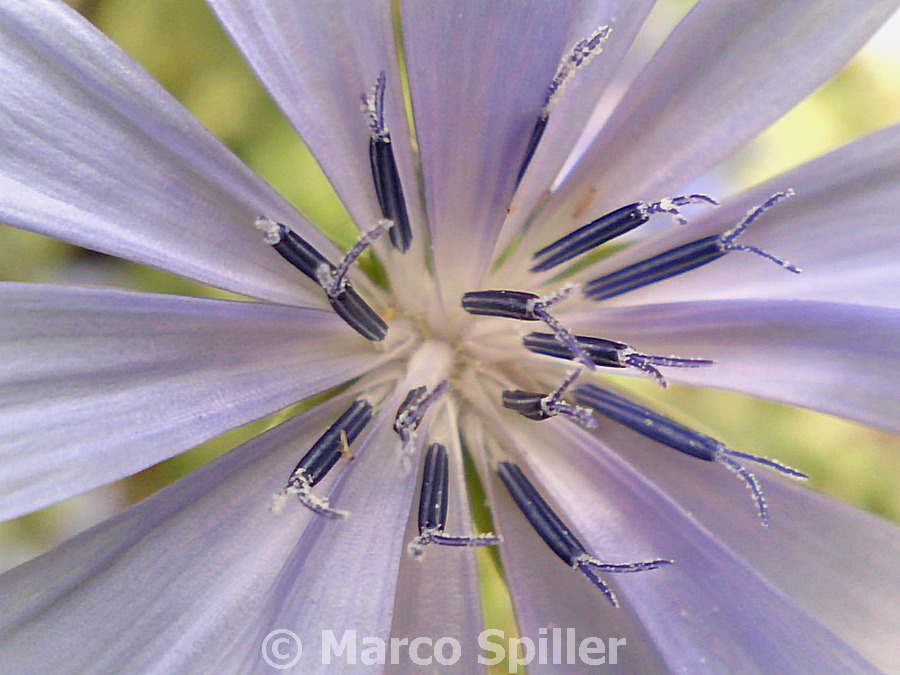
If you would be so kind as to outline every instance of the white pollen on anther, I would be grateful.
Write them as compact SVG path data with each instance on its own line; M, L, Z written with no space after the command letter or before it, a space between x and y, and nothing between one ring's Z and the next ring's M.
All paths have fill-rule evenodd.
M385 74L382 70L378 77L376 83L369 93L362 96L362 109L369 125L372 138L385 142L390 142L390 133L384 121L384 110Z
M550 295L528 300L525 307L527 313L533 314L538 307L545 310L557 304L571 295L580 287L576 284L572 283L567 283L556 292Z
M578 70L589 64L594 57L601 53L603 44L612 32L611 26L606 25L599 27L587 38L578 42L561 60L549 87L542 110L542 115L547 116L558 99L563 88L571 80L571 76Z
M335 274L333 272L333 268L326 262L318 265L316 269L316 279L320 286L328 291L330 297L332 294Z
M265 240L267 244L272 245L280 243L282 236L282 226L278 223L264 216L260 216L254 223L257 228L265 233Z

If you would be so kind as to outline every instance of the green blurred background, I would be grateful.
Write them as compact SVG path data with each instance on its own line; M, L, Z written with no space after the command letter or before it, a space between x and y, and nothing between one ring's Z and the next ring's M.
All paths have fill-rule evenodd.
M348 245L356 239L355 228L316 165L225 36L202 0L71 0L73 4L157 78L238 155L341 244ZM889 519L900 520L900 463L896 437L828 416L732 394L671 387L665 401L688 416L704 420L706 430L736 448L775 457L811 475L810 485ZM900 23L896 20L839 74L724 166L718 177L738 190L837 147L869 131L898 122L900 107ZM149 495L194 468L251 437L272 422L267 419L226 434L198 448L123 481L0 526L0 571L38 554L128 505ZM115 286L140 290L225 297L222 293L161 272L71 247L46 238L0 226L0 276L3 280ZM666 1L653 15L658 29L647 32L649 40L666 30L692 3ZM632 385L653 394L655 385L638 382ZM494 569L484 560L486 574Z

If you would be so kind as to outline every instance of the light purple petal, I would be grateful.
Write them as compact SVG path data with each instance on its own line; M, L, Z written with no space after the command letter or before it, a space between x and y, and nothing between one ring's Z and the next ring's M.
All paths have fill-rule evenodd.
M836 633L817 616L778 587L665 495L666 486L650 483L620 459L617 453L567 422L547 431L543 429L527 434L520 429L511 435L536 483L597 557L612 562L660 556L675 559L675 565L645 573L605 576L636 615L669 671L750 672L870 672L875 669L866 659L883 658L885 650L876 637L858 638L867 630ZM893 570L883 564L890 556L860 563L855 573L867 577L870 593L862 601L853 596L859 585L834 583L847 573L843 549L832 555L823 552L815 563L794 566L791 575L812 575L826 589L859 612L856 617L880 635L879 621L886 619L886 605L875 598L890 587ZM766 555L777 558L780 542L793 535L770 527ZM873 546L884 544L884 527L875 521L867 531L866 541ZM719 508L716 517L727 520L751 506L737 498L732 509ZM757 521L735 522L735 537L745 532L744 522L762 530ZM558 574L576 573L561 565ZM719 475L722 482L734 482L729 475ZM722 471L721 467L706 465L702 469ZM828 547L842 544L835 536ZM586 591L598 592L585 582Z
M612 31L602 50L588 66L582 68L570 79L552 110L550 121L522 183L516 191L512 210L504 225L503 234L497 248L502 249L524 226L539 200L548 198L549 190L569 158L594 112L596 106L611 85L619 84L614 78L618 73L618 68L653 6L653 0L606 0L584 9L592 13L585 26L592 20L595 26L608 25ZM587 37L572 35L570 46Z
M804 270L800 275L790 274L758 256L738 251L694 271L613 299L619 304L730 297L745 298L796 298L900 307L900 228L896 227L900 216L900 124L870 135L725 201L721 207L693 219L687 227L676 226L663 235L638 244L585 271L580 278L590 279L693 240L727 230L745 217L747 211L769 198L773 193L792 188L797 194L766 211L736 242L753 245L793 262Z
M358 648L363 651L365 637L389 640L401 559L405 554L405 529L413 506L419 453L412 458L412 470L405 475L401 468L398 437L391 427L395 411L411 385L408 380L399 386L370 424L366 437L352 449L358 458L344 467L335 481L317 486L317 492L328 495L336 506L350 510L352 514L347 520L337 523L319 518L306 532L274 583L267 604L248 624L248 631L236 643L231 658L244 660L244 672L252 671L259 658L258 645L270 630L286 626L301 636L307 656L298 671L304 673L371 672L371 667L358 662L347 667L345 657L337 656L331 665L321 662L322 646L330 630L339 643L346 631L355 631Z
M4 131L0 139L0 221L82 246L153 266L241 294L284 302L323 305L320 294L266 245L253 223L261 213L282 220L321 246L328 244L297 212L245 166L151 78L96 29L64 4L47 0L11 0L0 7L0 87L0 117Z
M425 193L437 271L446 298L454 304L460 293L477 284L491 257L494 243L512 196L515 179L545 94L562 54L597 27L585 3L498 3L481 0L448 3L402 2L401 16L413 111L425 182Z
M603 309L566 316L566 322L578 332L622 341L645 353L714 359L715 366L691 369L664 368L667 380L728 389L813 409L891 430L899 430L896 405L900 392L897 374L900 370L900 310L835 303L735 300Z
M0 359L4 364L0 412L3 517L13 517L133 473L231 429L358 376L385 359L330 311L111 291L8 284L0 287L0 304L4 309L0 322Z
M898 6L894 0L862 4L848 0L825 0L801 3L750 3L739 0L708 0L699 2L677 28L633 86L542 215L546 218L563 222L584 221L635 200L660 198L705 172L771 124L821 83L837 72Z
M210 5L258 76L314 155L352 216L362 230L370 230L381 216L375 192L369 159L369 126L361 108L361 96L369 94L381 70L386 72L385 113L412 218L418 222L421 207L397 57L390 2L386 0L294 3L270 0L249 3L238 0L209 0Z
M443 672L480 672L475 646L483 626L475 549L429 545L422 559L415 559L405 554L401 561L390 637L404 639L429 638L435 643L446 638L458 640L462 648L459 660L451 666L433 662ZM447 535L474 535L465 472L457 428L458 410L453 406L438 430L433 425L429 435L429 444L433 439L447 446L450 466ZM409 542L418 532L418 500L411 510L404 541ZM405 651L400 666L391 671L414 673L422 672L422 665L413 663ZM433 651L423 647L420 656L429 657ZM445 647L444 655L450 655L450 647Z
M573 281L583 283L691 241L729 229L743 219L747 212L776 192L791 188L798 194L778 204L758 218L736 242L757 246L802 267L802 275L790 274L758 256L742 252L733 253L693 271L605 301L603 305L631 305L651 302L722 298L787 298L847 302L894 307L900 306L900 267L895 263L900 250L900 230L894 226L900 208L898 180L900 173L900 125L881 130L725 201L721 207L691 217L688 226L673 226L664 234L654 236L607 257L573 276ZM505 268L497 275L508 284L534 284L535 278L522 269ZM562 233L558 231L540 237L541 246ZM540 246L534 243L522 252L527 256Z
M480 452L478 467L485 485L496 529L505 537L500 549L504 576L507 580L515 611L516 626L520 635L529 638L537 645L542 638L548 646L546 661L542 665L537 657L528 667L529 672L546 673L559 672L560 660L564 665L568 659L568 640L575 639L574 663L578 664L577 647L584 638L599 637L605 641L612 637L624 638L629 646L619 652L616 665L629 672L663 672L663 665L631 609L626 605L618 609L613 608L602 593L593 588L581 575L567 569L524 519L503 485ZM470 421L465 425L467 445L487 450L489 446L483 426ZM501 635L499 642L507 649L509 635ZM554 658L554 644L560 644L560 658ZM555 634L553 628L561 628L561 633ZM570 639L568 629L575 631Z
M370 231L382 216L375 190L369 156L370 128L360 100L371 92L380 72L385 71L386 81L384 114L400 176L413 234L412 248L404 255L390 248L385 241L375 245L383 257L398 299L408 307L423 310L435 296L429 282L427 239L419 169L407 118L392 22L391 3L384 0L373 2L348 1L295 3L270 0L250 3L231 0L209 0L210 5L258 76L313 153L361 231Z
M900 579L895 572L899 538L895 526L760 468L754 470L762 485L771 516L770 528L762 528L745 489L722 469L672 451L617 425L606 425L597 433L603 442L678 504L687 513L717 541L722 543L843 639L888 671L900 661L900 650L893 637L900 629L900 618L894 610L900 596Z
M403 527L411 498L410 481L401 482L396 454L385 452L385 433L393 434L388 424L373 422L369 429L382 430L354 447L359 457L351 464L339 465L349 477L335 499L354 514L346 521L325 520L292 501L278 517L268 510L272 495L281 489L297 460L334 419L346 401L336 400L294 418L199 470L132 509L0 578L3 661L19 672L102 671L131 672L259 672L264 666L260 647L266 634L277 627L296 631L308 650L296 672L310 672L322 668L312 634L304 630L304 621L321 616L341 637L340 622L328 623L331 611L365 635L387 633ZM291 603L298 612L279 618L271 627L259 621L272 607Z

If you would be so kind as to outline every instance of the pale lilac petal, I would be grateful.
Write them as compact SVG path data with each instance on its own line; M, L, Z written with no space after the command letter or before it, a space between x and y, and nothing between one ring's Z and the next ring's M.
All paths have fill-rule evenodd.
M750 3L739 0L708 0L699 2L676 29L626 95L601 132L550 203L542 216L562 222L586 221L634 200L660 198L705 172L779 118L826 79L837 72L898 6L894 0L867 3L863 6L851 0L825 0L803 3Z
M664 494L667 486L650 483L620 458L618 453L572 425L563 422L552 429L511 435L536 483L597 557L610 561L635 560L650 557L671 557L676 563L660 570L628 575L605 575L623 601L632 609L670 672L707 669L713 672L781 671L842 673L874 671L869 659L883 658L884 648L871 634L859 640L860 631L836 633L813 612L799 604ZM889 586L893 571L884 564L888 557L859 564L855 573L868 577L869 597L858 601L853 595L858 585L827 584L848 573L842 553L791 569L792 575L816 575L818 584L858 611L857 618L879 635L886 604L872 601ZM792 535L770 527L768 541L770 557L777 553L779 541ZM869 545L884 544L883 526L867 530ZM749 505L737 498L732 509L720 509L715 515L723 519ZM723 482L734 482L730 475L720 475ZM556 451L551 455L545 450L551 442ZM735 524L736 536L747 529ZM828 548L842 545L834 538ZM563 564L558 574L570 573ZM700 469L723 469L707 465ZM586 593L593 588L585 581Z
M381 71L386 75L384 120L389 130L413 233L412 247L405 255L391 249L385 241L375 245L385 261L398 299L409 307L426 308L435 293L430 286L426 229L418 160L413 149L402 86L390 4L386 0L296 3L267 0L250 3L233 0L208 0L211 6L262 82L313 153L361 231L370 231L382 216L375 190L369 156L370 127L362 108L362 97L370 93Z
M369 160L369 128L361 107L361 97L371 91L380 72L386 72L385 118L391 134L411 217L417 226L421 209L414 161L402 90L389 1L289 2L270 0L248 3L241 0L209 0L210 5L249 63L316 158L348 210L362 230L371 229L381 214L375 192Z
M595 26L608 25L612 31L600 54L571 78L552 110L550 121L522 183L516 191L512 209L504 225L503 234L497 248L502 249L525 225L539 200L546 199L550 188L570 157L597 105L611 84L619 84L613 78L654 3L652 0L605 0L585 9L591 12L591 18L586 20L585 24L592 20ZM571 36L571 45L588 36Z
M499 549L503 571L514 608L517 633L538 645L541 639L547 640L548 652L545 665L533 660L528 667L529 672L548 673L558 672L559 660L564 663L569 659L568 640L576 640L574 661L577 665L577 643L588 637L624 637L632 647L619 656L618 662L630 672L656 672L662 670L661 662L631 611L615 610L600 592L592 592L580 575L567 573L565 566L546 545L523 517L495 473L496 461L505 456L497 457L497 440L483 418L468 415L461 418L467 447L481 449L473 455L485 491L496 531L504 537ZM504 649L509 649L508 634L494 634ZM560 644L560 659L554 659L554 643ZM480 398L478 406L490 404L487 398ZM493 422L503 424L499 416L493 414ZM561 628L561 634L554 634L553 628ZM507 434L502 434L503 441L510 439ZM495 654L486 650L485 655L489 657Z
M896 403L900 394L897 374L900 370L900 310L858 305L793 301L733 300L603 309L566 316L566 320L577 332L620 340L645 353L714 359L716 363L710 367L689 369L665 368L665 376L672 381L727 389L817 410L891 430L899 430Z
M720 467L710 466L652 442L616 425L606 425L598 434L604 443L662 490L712 535L849 643L886 669L900 661L900 649L893 638L900 630L900 618L894 610L900 596L900 578L896 573L898 539L893 525L760 468L754 470L762 485L772 521L769 528L761 527L747 491Z
M799 275L787 273L760 257L738 251L697 270L613 299L618 304L714 298L789 298L834 301L900 307L900 230L897 226L897 215L900 211L900 124L870 135L730 199L719 208L692 219L688 227L673 227L668 233L631 247L584 272L580 277L587 280L704 236L723 232L739 222L748 211L777 192L792 188L797 194L766 211L736 242L760 247L799 266L804 271Z
M0 6L0 80L3 91L0 112L4 132L0 138L0 221L82 246L157 267L237 293L284 302L324 305L319 293L267 247L253 223L261 213L284 221L322 246L327 244L295 210L234 156L140 68L78 14L60 2L12 0Z
M0 344L4 366L0 412L3 518L14 517L138 471L226 431L356 377L384 359L330 311L113 291L10 284L0 287L0 304L3 308Z
M368 637L389 641L401 561L405 553L405 531L414 500L419 453L413 457L412 470L404 476L400 460L398 437L391 426L396 409L409 387L409 381L399 386L370 424L366 437L352 449L358 458L347 465L332 485L320 484L315 490L329 496L337 507L351 510L351 517L341 522L317 520L298 542L297 548L284 562L284 567L272 586L268 601L260 613L249 621L247 631L235 644L235 658L244 659L244 672L252 671L259 658L258 645L269 630L289 628L301 636L307 656L299 673L370 672L371 665L342 666L344 657L336 657L333 664L323 663L320 657L329 630L339 643L346 631L356 631L358 649L364 649L363 638Z
M625 638L627 647L618 652L617 665L627 672L663 672L663 665L652 644L643 633L639 622L627 604L618 609L613 608L602 593L593 588L582 576L567 569L524 519L503 485L480 453L478 467L485 485L496 529L505 538L500 548L504 576L507 580L515 611L516 625L519 635L529 638L537 645L544 638L548 646L546 662L542 665L536 658L528 667L529 672L558 673L560 663L554 664L554 644L560 644L558 660L565 664L569 657L568 641L575 640L574 664L578 664L577 647L584 638L597 637L607 640L612 637ZM466 441L469 447L487 449L488 445L483 426L470 421L466 426ZM499 642L507 649L509 635L501 635ZM574 630L573 639L569 637L568 629ZM553 632L554 627L562 630L559 634ZM494 653L485 651L485 656L491 657Z
M624 672L644 673L665 672L665 665L653 643L642 630L640 622L626 596L620 596L621 605L618 609L611 606L606 597L580 574L570 569L557 557L523 517L501 482L495 478L491 502L498 528L505 535L501 549L503 568L515 609L516 624L520 634L529 638L537 645L540 639L547 640L548 656L544 665L533 661L527 672L554 674L573 655L572 662L579 666L578 647L583 639L594 637L601 639L608 646L610 638L625 639L625 644L617 649L615 663L609 658L605 663ZM558 663L554 664L554 643L560 645ZM560 632L555 635L553 628L559 628Z
M424 175L426 200L437 273L446 297L454 303L461 292L475 285L490 262L495 240L512 196L515 179L545 94L562 55L576 42L597 28L586 3L498 3L481 0L449 3L402 2L401 16L414 118Z
M460 658L453 666L434 663L443 672L473 673L480 669L477 659L478 652L473 648L483 627L480 592L474 548L452 548L430 544L421 560L404 555L400 564L398 584L390 637L410 640L423 637L431 639L433 644L443 639L456 639L462 647ZM440 427L428 433L447 447L450 465L450 490L447 535L474 535L465 472L457 427L458 411L454 405ZM418 501L415 501L403 540L408 543L417 533ZM393 671L419 673L423 666L411 661L407 652L402 652L402 662ZM419 653L425 657L431 656L431 650L423 647ZM450 655L450 647L445 647L444 655Z
M347 400L334 401L292 419L199 470L150 499L68 543L0 578L3 631L0 647L4 663L20 672L102 671L131 672L259 672L264 666L260 646L268 631L283 627L299 633L308 651L297 672L314 672L321 667L313 637L303 626L312 617L325 617L327 626L336 630L346 622L365 636L387 633L402 536L412 491L399 477L399 461L385 461L385 433L393 433L384 421L371 423L375 433L355 447L359 458L351 464L343 464L346 489L334 491L339 504L354 513L347 521L326 520L293 502L277 517L268 510L272 494L280 490L299 457L337 416ZM294 604L296 612L269 625L258 621L260 616L283 604ZM333 613L342 620L328 624Z

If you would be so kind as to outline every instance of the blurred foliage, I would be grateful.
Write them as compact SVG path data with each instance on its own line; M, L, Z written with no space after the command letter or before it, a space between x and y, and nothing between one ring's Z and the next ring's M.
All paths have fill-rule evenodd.
M343 247L356 240L356 229L312 157L255 79L202 0L73 0L69 1L149 71L227 145ZM895 437L828 416L732 394L673 387L666 400L672 408L704 421L709 430L737 449L769 454L811 474L813 486L888 518L900 519L900 490L895 477L900 474ZM869 131L897 122L900 94L896 76L897 61L866 51L851 62L846 69L724 165L735 188L754 183L830 150ZM38 235L0 227L0 280L108 285L150 291L223 297L223 293L171 275L74 248ZM7 566L40 552L79 528L70 524L80 498L0 526L0 539L8 547L0 566ZM258 433L272 423L272 418L230 432L182 455L121 482L122 502L138 501L182 475ZM500 584L486 583L486 606L507 603ZM482 551L478 559L485 578L496 580L496 559ZM686 3L675 1L683 12Z

